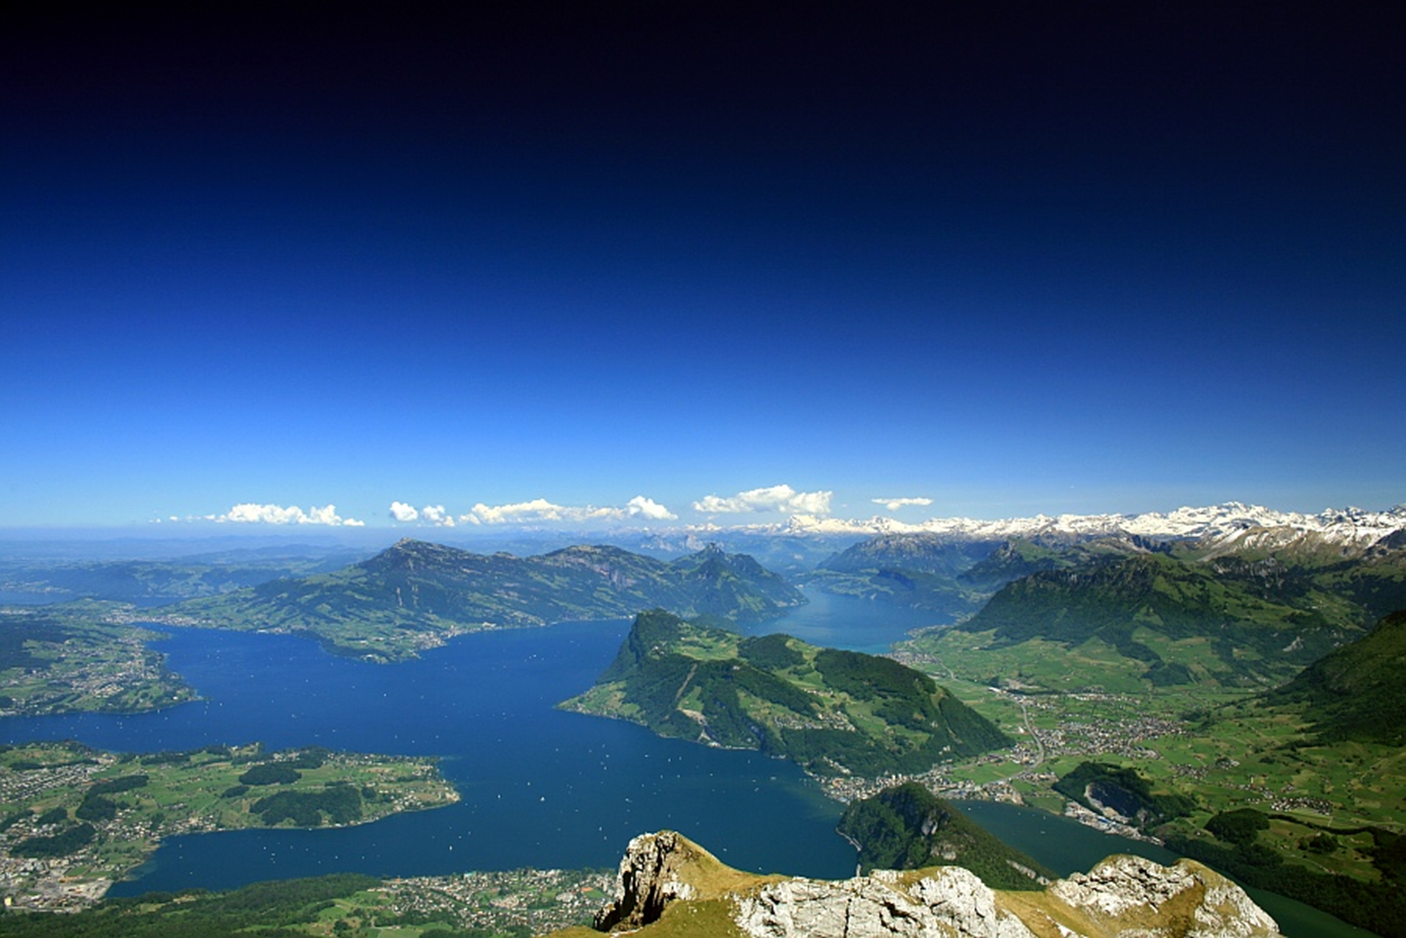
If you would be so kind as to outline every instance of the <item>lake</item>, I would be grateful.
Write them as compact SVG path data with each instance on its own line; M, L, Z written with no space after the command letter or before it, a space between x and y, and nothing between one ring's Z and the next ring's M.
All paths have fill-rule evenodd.
M171 664L205 699L159 712L132 716L83 715L0 719L0 741L68 738L116 751L158 751L261 742L272 749L317 745L356 751L440 756L442 771L462 795L457 805L329 831L253 830L171 837L133 880L113 886L112 896L190 887L229 888L262 880L353 870L379 876L439 875L476 869L615 867L630 837L660 828L679 829L732 866L747 870L843 879L855 871L855 851L834 829L842 810L794 765L753 753L720 750L657 737L642 726L555 710L554 704L587 688L614 657L630 622L604 621L469 634L403 665L375 665L325 654L315 643L287 636L173 629L159 646ZM748 632L784 631L816 644L878 653L916 628L941 621L928 613L811 592L812 603ZM1106 854L1146 847L1075 825L1053 838L1034 833L1064 820L995 804L963 806L1000 835L1061 872L1084 869ZM1362 931L1287 927L1282 908L1273 911L1289 935L1363 935ZM1094 839L1074 864L1069 845L1085 835Z

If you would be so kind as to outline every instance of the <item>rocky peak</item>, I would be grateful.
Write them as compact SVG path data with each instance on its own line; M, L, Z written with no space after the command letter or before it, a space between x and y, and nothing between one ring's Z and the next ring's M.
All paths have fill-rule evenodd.
M1238 886L1198 862L1183 860L1169 867L1135 856L1112 856L1086 874L1075 874L1038 892L1002 893L991 890L973 872L954 866L907 872L882 870L844 881L757 877L727 869L700 847L672 830L634 837L621 863L616 897L595 916L597 930L618 932L648 929L670 902L696 900L729 903L736 928L750 938L915 938L1032 938L1056 935L1083 938L1263 938L1280 935L1277 925Z
M1082 914L1099 934L1117 935L1182 936L1193 938L1268 936L1280 934L1276 923L1234 883L1194 861L1182 860L1168 867L1140 857L1121 855L1106 859L1087 874L1075 874L1048 887L1047 894Z
M687 839L672 831L640 835L631 840L619 867L619 880L613 900L601 909L594 918L593 926L600 931L638 928L658 919L667 903L674 900L693 898L696 890L680 878L682 868L700 858L701 854Z

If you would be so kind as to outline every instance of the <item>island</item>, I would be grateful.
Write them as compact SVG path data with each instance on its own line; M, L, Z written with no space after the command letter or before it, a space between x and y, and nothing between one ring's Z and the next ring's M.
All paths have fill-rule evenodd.
M153 853L162 838L179 834L259 827L320 827L366 823L394 813L434 808L458 801L457 791L441 776L433 759L337 752L317 747L267 753L259 744L137 755L102 751L71 742L38 742L0 747L0 892L8 908L79 909L102 896L113 882L129 874Z

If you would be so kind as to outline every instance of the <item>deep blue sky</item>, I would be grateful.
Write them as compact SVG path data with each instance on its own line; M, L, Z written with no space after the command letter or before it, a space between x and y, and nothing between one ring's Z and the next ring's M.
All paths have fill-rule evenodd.
M1295 510L1406 502L1406 399L1400 369L1406 342L1406 36L1385 5L1173 4L979 4L827 14L810 5L735 8L715 3L576 4L431 5L354 16L329 5L188 4L174 12L81 12L18 2L0 16L0 526L128 524L226 514L237 504L315 508L382 526L394 501L457 515L540 499L564 507L624 508L639 495L682 520L757 521L779 513L697 512L693 503L773 486L824 494L835 516L977 516L1156 510L1235 499ZM931 498L891 513L874 498Z

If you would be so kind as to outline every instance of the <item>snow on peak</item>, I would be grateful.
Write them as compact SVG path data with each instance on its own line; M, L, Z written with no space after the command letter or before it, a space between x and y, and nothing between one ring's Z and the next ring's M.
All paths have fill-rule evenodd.
M985 521L967 518L935 518L912 524L881 517L848 520L795 514L784 528L786 533L870 535L900 533L933 533L965 540L999 540L1045 536L1090 537L1129 533L1153 539L1237 538L1252 530L1277 529L1287 538L1308 533L1318 534L1326 541L1365 546L1394 531L1406 528L1406 504L1379 513L1357 508L1329 509L1314 515L1281 511L1237 502L1203 507L1182 507L1166 513L1037 516Z

